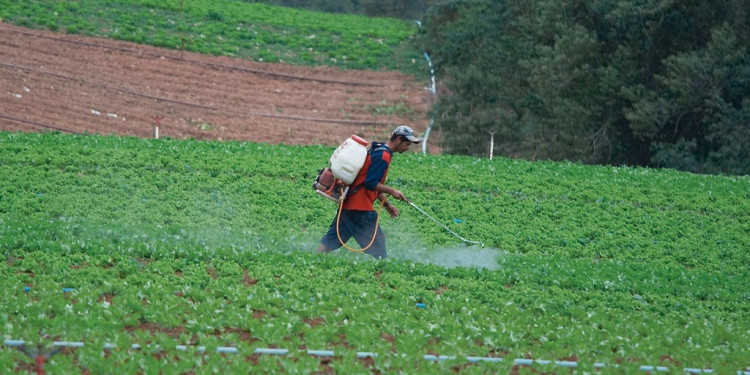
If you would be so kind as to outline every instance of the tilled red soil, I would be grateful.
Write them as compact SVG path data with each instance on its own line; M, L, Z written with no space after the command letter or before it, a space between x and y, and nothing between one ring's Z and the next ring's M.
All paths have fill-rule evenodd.
M346 71L328 68L297 67L280 64L258 63L245 60L203 55L117 41L26 29L0 23L0 130L31 132L53 130L75 133L95 133L142 137L154 137L154 125L158 120L160 137L231 140L302 145L321 144L335 146L352 134L358 134L372 140L383 140L397 124L408 124L420 134L426 130L431 97L424 84L396 72Z

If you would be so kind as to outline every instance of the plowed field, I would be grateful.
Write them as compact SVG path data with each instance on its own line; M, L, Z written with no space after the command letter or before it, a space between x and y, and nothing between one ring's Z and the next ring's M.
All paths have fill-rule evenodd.
M427 114L432 98L423 83L396 72L345 71L328 68L298 67L203 55L124 42L26 29L0 23L0 129L27 132L53 130L75 133L95 133L142 137L154 137L154 125L159 124L159 137L229 140L305 145L322 144L334 146L352 134L358 134L372 140L381 140L398 124L408 124L421 134L428 125Z

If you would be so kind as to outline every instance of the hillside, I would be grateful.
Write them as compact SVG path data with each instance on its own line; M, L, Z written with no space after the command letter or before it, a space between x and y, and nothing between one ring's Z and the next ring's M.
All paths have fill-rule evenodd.
M124 136L153 137L155 117L160 117L160 137L248 141L305 145L316 144L335 145L355 133L374 140L382 138L397 124L409 124L419 132L425 131L431 98L422 83L396 72L356 71L327 68L297 67L283 64L259 63L237 58L220 57L158 48L126 42L27 29L0 23L0 117L0 130L41 131L55 128L65 132L111 134Z

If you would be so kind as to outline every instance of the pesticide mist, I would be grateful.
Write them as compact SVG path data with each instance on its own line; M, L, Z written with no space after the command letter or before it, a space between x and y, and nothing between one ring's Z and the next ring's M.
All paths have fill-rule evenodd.
M499 269L499 265L498 260L502 253L499 249L491 248L480 248L476 246L457 245L453 247L446 247L433 249L419 248L407 248L389 251L389 256L394 259L411 261L419 263L431 264L449 268L461 267L470 268L485 269L493 271Z
M505 253L497 248L483 248L479 246L465 244L459 241L452 245L433 247L425 246L422 242L419 230L409 221L401 220L397 222L388 222L384 224L388 246L388 254L390 258L397 260L436 265L441 267L452 268L458 267L484 269L494 271L500 268L499 261Z

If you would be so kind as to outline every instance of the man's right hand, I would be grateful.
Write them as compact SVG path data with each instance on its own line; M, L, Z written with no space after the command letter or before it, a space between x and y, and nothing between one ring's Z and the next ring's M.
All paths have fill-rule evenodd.
M381 183L378 183L378 184L375 189L377 191L380 193L386 194L390 195L396 199L403 201L407 201L403 193L396 189Z
M406 201L406 199L403 193L398 190L394 189L393 190L391 193L391 197L392 196L396 199L403 201Z

